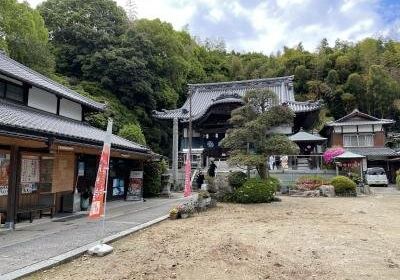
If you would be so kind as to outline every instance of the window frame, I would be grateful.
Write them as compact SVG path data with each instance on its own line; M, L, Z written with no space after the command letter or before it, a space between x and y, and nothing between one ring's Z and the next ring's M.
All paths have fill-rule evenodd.
M3 84L4 86L3 91L0 90L0 98L5 98L7 86L7 83L5 81L1 80L0 79L0 84Z
M374 134L370 133L363 133L359 134L343 134L343 147L374 147ZM368 140L370 141L369 145L365 144L368 142L367 140L370 136L370 139ZM346 140L346 136L350 138L350 140ZM354 140L356 140L356 145L353 144ZM360 143L360 141L363 141L363 143ZM347 143L350 142L350 144Z
M22 85L21 85L5 80L0 78L0 82L4 84L4 91L2 95L0 92L0 98L3 99L20 104L26 104L26 91L24 82ZM8 88L9 85L19 88L22 90L22 98L21 100L17 100L12 98L10 98L7 96Z

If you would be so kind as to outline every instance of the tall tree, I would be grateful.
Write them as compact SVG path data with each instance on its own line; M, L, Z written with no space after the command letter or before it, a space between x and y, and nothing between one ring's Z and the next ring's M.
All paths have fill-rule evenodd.
M128 20L124 10L111 0L49 0L42 3L38 8L45 21L47 27L51 34L51 41L55 48L57 67L57 72L71 76L81 77L82 73L82 67L90 58L94 53L101 50L118 44L118 38L125 32L128 25Z
M19 3L15 0L0 0L0 49L3 49L12 58L42 73L50 73L53 71L54 63L54 58L50 51L50 47L48 43L48 31L45 26L42 18L38 12L29 7L27 3Z
M273 129L283 125L293 123L294 115L290 108L277 105L277 98L275 93L267 90L256 90L250 91L244 96L245 105L233 111L230 121L233 126L227 133L226 137L222 141L222 146L231 150L231 155L229 160L231 164L243 165L256 168L261 178L269 177L266 165L266 159L271 155L295 154L299 152L296 144L289 140L286 136L274 133Z

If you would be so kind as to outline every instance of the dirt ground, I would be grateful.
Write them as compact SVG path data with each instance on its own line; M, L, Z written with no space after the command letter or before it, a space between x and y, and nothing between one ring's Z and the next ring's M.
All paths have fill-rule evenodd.
M400 195L378 196L351 198L293 198L283 197L281 202L269 204L249 205L221 204L216 208L183 220L169 220L120 240L113 244L115 251L111 254L102 258L83 256L69 263L31 276L27 279L147 279L194 279L198 280L223 279L400 279Z

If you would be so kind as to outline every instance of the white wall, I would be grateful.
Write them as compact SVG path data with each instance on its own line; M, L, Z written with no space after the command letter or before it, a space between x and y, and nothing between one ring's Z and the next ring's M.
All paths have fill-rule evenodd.
M343 133L357 133L357 126L343 126Z
M28 106L56 114L57 112L57 98L54 94L50 93L38 88L34 87L33 87L29 89Z
M82 119L82 108L81 104L62 98L60 101L60 110L59 114L66 117L77 120L81 121Z

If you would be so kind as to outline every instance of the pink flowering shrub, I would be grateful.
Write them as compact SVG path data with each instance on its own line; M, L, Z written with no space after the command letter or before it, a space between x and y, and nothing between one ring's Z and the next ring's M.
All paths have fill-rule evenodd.
M335 157L340 155L344 153L346 151L341 147L333 147L329 149L328 149L324 152L323 157L325 163L328 164L332 163Z

